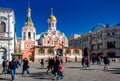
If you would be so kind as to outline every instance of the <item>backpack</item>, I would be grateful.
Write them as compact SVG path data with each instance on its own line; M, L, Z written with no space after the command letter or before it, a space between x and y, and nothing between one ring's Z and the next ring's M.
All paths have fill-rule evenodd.
M61 63L58 68L59 73L60 72L63 72L64 68L63 70L63 67Z
M11 62L13 61L9 62L9 69L13 69L13 62Z

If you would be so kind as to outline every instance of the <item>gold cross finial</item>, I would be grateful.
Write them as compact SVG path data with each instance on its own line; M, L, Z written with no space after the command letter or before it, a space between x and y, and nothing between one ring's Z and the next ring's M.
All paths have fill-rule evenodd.
M51 8L51 15L53 15L53 8Z

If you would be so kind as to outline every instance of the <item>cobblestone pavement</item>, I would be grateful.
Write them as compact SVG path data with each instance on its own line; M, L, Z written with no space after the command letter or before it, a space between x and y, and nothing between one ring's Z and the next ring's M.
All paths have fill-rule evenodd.
M91 65L90 68L82 68L81 64L79 63L72 63L68 62L70 63L64 63L65 70L64 71L64 79L58 81L120 81L120 62L111 63L109 67L109 70L108 71L104 71L103 69L103 65ZM53 76L49 73L49 75L46 75L45 72L47 69L45 68L40 68L40 64L38 63L30 63L30 69L31 73L29 74L22 75L21 73L21 69L17 69L17 72L15 77L15 81L56 81L58 80L53 80ZM8 74L0 74L0 81L9 81L11 80L11 76ZM1 65L0 67L0 71L2 71ZM47 62L45 65L46 68L47 64Z

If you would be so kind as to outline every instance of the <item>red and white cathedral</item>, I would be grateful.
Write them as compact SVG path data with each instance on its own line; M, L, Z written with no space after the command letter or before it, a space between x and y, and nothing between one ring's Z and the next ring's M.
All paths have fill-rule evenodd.
M64 58L68 58L69 61L73 61L76 57L79 60L81 60L82 56L82 50L79 48L69 48L68 44L68 40L64 33L61 33L58 29L57 31L56 23L57 25L57 20L53 13L53 11L51 8L51 12L50 16L49 16L47 21L48 25L48 30L38 35L36 35L36 30L32 21L31 15L31 11L30 6L27 10L27 18L22 29L22 36L21 40L18 40L19 47L18 47L21 51L23 54L22 59L27 58L32 61L40 61L40 59L45 58L43 59L48 59L49 57L53 57L57 55L62 57Z

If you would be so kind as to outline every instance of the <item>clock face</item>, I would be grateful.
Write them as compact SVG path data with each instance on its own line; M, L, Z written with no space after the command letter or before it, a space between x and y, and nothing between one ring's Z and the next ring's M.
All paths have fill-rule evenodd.
M54 40L55 42L58 41L58 37L55 37Z

